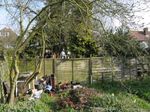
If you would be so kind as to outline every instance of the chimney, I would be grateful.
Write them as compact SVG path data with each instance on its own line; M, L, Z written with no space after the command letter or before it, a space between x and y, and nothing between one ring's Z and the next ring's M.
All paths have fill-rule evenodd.
M144 31L144 35L148 35L148 28L144 28L143 31Z

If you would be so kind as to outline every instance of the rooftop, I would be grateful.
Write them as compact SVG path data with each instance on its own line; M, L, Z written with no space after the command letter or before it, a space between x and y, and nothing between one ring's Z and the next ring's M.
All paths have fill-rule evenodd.
M148 31L148 28L144 28L143 31L131 31L131 36L139 41L146 41L150 39L150 31Z

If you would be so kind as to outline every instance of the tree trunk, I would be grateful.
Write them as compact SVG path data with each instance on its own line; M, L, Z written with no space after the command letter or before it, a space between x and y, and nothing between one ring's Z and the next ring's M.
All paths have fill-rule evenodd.
M10 85L10 93L8 99L8 103L12 105L13 105L15 97L14 95L15 93L16 82L18 78L19 74L19 71L17 63L18 59L16 55L15 56L15 57L13 61L12 62L11 70L10 71L10 79L11 77L10 82L11 80ZM13 74L13 79L12 77Z
M16 86L14 82L13 82L10 88L10 93L8 99L8 103L12 105L13 105L15 97L14 95L15 89Z
M4 93L3 82L2 77L2 73L0 71L0 89L1 95L0 93L1 97L1 103L5 103L6 101L5 94Z

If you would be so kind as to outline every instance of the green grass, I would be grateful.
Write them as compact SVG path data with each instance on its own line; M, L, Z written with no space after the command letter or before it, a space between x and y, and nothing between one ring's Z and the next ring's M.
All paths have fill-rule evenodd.
M108 81L100 82L95 83L90 86L91 87L96 89L102 93L102 95L101 97L97 97L93 99L91 100L93 103L94 99L96 99L95 104L99 103L98 104L97 106L105 108L108 112L110 108L111 112L113 108L115 111L116 112L139 112L149 112L150 110L150 78L144 78L146 79L139 81L135 80L129 81L119 82L115 81L117 82Z
M103 108L106 112L142 112L140 111L144 112L150 110L150 104L147 104L149 103L131 94L124 93L116 94L104 93L106 94L104 94L100 97L95 97L91 99L91 106L94 107L99 107Z
M89 87L95 88L100 91L106 93L116 93L114 94L123 93L129 93L135 95L144 100L148 101L150 104L150 78L148 77L144 78L146 79L140 80L133 80L121 82L117 81L108 81L100 82L102 81L92 84L94 85L92 85Z
M28 99L24 100L21 100L16 102L13 106L6 104L0 104L0 112L50 112L55 109L52 109L55 107L53 103L55 99L53 97L49 97L47 94L43 94L41 99L39 100L40 99L36 100L26 100Z
M150 78L145 78L145 79L141 81L131 80L133 81L115 82L110 81L98 82L94 83L88 87L90 88L94 88L96 92L97 90L97 95L91 96L87 98L89 98L88 103L85 107L80 109L81 110L75 110L75 109L68 106L64 108L60 109L58 109L58 103L59 99L65 98L69 96L68 91L63 93L60 93L57 97L53 97L46 94L43 94L41 99L39 100L27 101L29 100L21 101L21 100L17 102L14 106L10 106L6 104L4 105L0 104L0 110L3 112L10 112L8 111L15 112L65 112L96 112L94 111L103 112L149 112L150 110L150 82Z

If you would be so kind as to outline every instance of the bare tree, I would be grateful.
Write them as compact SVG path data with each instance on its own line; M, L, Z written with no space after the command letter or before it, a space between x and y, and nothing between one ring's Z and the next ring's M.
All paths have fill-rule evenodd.
M30 9L28 13L29 6L32 1L30 0L25 1L19 0L14 1L13 0L14 4L10 4L9 1L5 0L5 3L6 9L13 19L19 24L19 28L20 30L19 35L16 41L16 43L13 54L12 55L12 61L11 63L9 76L10 82L10 93L8 101L10 105L14 103L14 93L17 79L19 75L18 61L19 59L19 52L21 52L23 48L28 41L33 37L34 33L33 31L30 35L31 36L26 37L30 28L35 21L39 16L48 6L43 8L39 13L37 10L37 14L35 16L34 15L30 21L29 19L29 21L25 27L24 26L24 16L30 12L32 10ZM42 60L40 60L34 72L33 73L33 77L36 73L37 75L40 71ZM44 38L44 33L42 33L41 36L42 36L43 44L43 51L41 55L42 57L44 54L45 47ZM15 11L16 15L9 11ZM9 8L13 8L13 9L9 9ZM34 10L34 14L36 13ZM51 4L52 5L56 3ZM14 10L15 7L16 10Z

